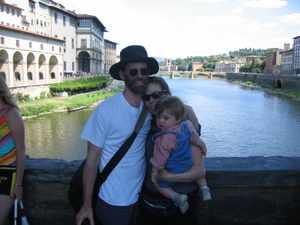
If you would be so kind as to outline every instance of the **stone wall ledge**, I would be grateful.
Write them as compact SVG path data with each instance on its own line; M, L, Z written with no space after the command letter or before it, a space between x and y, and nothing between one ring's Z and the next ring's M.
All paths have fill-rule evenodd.
M206 223L211 224L222 225L226 224L235 225L300 225L300 157L249 157L243 158L235 157L225 158L226 157L206 158L207 177L209 185L211 188L214 200L206 205L206 211L199 212L199 216L205 213ZM82 161L71 161L44 159L28 159L25 180L24 200L31 225L74 225L74 215L67 199L67 192L69 183L72 175Z

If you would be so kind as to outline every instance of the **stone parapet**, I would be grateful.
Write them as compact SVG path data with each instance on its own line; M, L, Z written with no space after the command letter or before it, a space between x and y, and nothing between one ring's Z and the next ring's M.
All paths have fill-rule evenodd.
M209 210L205 211L208 224L225 225L223 224L238 225L296 225L300 224L300 158L276 157L218 158L207 158L206 163L208 184L211 188L214 200L209 203ZM27 170L25 176L25 186L24 201L29 219L32 225L74 225L74 214L68 202L67 197L68 186L72 175L81 162L75 161L69 162L61 160L35 159L31 159L27 161ZM202 211L198 215L204 215Z

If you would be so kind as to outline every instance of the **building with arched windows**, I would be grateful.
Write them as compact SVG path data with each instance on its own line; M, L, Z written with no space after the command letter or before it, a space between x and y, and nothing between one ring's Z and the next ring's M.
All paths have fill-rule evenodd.
M104 40L105 50L105 54L104 71L105 73L109 73L109 70L111 66L115 63L117 59L116 57L116 53L117 43L106 39Z
M51 0L0 0L0 76L5 79L9 87L13 89L20 89L30 87L46 86L51 83L58 82L70 76L90 74L103 74L105 57L104 35L106 28L97 17L84 14L78 14L65 8L64 6Z

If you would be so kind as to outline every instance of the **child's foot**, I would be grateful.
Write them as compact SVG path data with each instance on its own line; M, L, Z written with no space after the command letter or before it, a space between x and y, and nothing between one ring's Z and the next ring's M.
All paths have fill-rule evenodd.
M179 194L175 196L173 200L175 204L180 210L183 215L188 209L189 207L188 199L187 195L183 194Z
M212 198L209 187L206 185L202 186L201 185L200 190L202 195L203 201L213 200L212 199Z

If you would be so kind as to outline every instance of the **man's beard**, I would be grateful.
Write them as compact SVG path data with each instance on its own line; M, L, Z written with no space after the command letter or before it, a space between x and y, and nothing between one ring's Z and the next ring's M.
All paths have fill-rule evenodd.
M146 87L145 82L145 78L135 78L137 79L133 79L131 80L127 79L125 80L125 84L131 92L137 95L142 96L144 94ZM141 86L140 82L144 83Z

